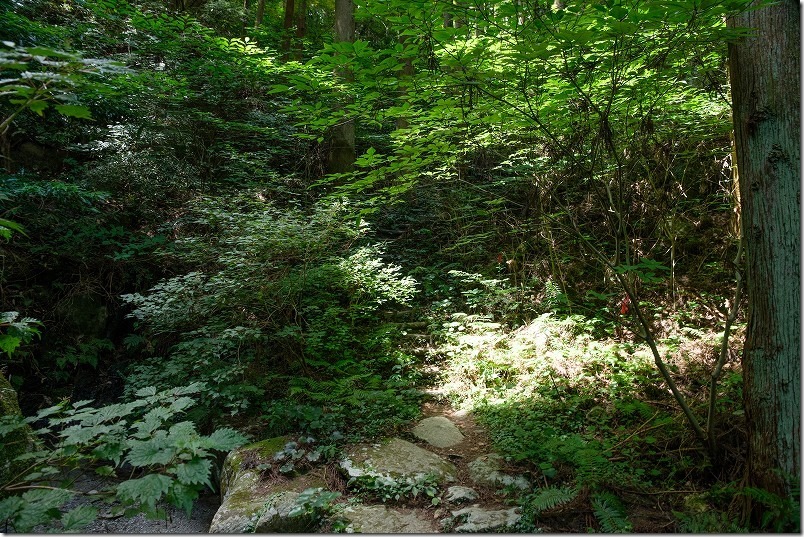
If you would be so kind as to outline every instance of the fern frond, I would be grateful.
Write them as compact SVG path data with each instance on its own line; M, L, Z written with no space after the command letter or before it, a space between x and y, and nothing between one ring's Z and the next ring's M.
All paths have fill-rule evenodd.
M574 499L578 494L577 490L571 487L549 487L540 489L528 498L529 503L532 509L538 512L549 510L561 505L568 503Z
M625 509L619 499L615 495L608 492L599 492L594 495L591 500L594 513L600 524L602 530L607 533L627 533L632 531L632 526L626 517Z

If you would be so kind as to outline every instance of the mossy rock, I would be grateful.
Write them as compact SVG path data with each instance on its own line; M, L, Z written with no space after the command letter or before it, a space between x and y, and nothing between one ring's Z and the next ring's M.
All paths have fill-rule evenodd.
M25 464L13 461L19 455L35 449L38 445L34 434L29 425L25 424L24 426L9 433L0 439L0 486L24 470ZM10 415L22 418L16 392L4 375L0 374L0 419Z
M456 468L452 464L436 454L421 448L407 441L397 438L392 438L378 444L357 444L348 448L344 457L341 462L341 467L350 478L390 478L401 482L419 479L425 476L432 476L440 483L454 481L456 476Z
M318 521L313 513L305 513L295 516L289 516L301 492L311 488L326 488L326 481L321 467L292 479L282 477L266 479L262 477L262 465L276 463L274 456L283 449L289 440L287 437L277 437L244 446L227 454L222 472L221 482L222 504L213 518L209 533L237 533L252 532L263 533L286 532L310 532L317 528Z
M234 479L250 479L247 475L259 476L259 471L251 472L243 471L252 468L256 468L261 464L273 462L274 456L281 451L290 439L284 436L280 436L246 445L230 452L225 459L221 473L220 492L223 500Z

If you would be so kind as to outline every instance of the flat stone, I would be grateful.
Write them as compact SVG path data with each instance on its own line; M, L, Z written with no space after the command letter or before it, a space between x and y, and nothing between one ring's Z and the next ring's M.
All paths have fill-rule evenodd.
M521 516L518 511L518 508L513 508L506 510L495 510L485 509L476 505L452 512L452 521L462 523L454 527L452 531L466 533L484 533L512 527L520 520Z
M348 507L342 512L341 517L347 524L345 532L382 534L387 533L437 533L437 529L422 510L407 510L395 509L382 505L357 505Z
M379 444L359 444L349 447L340 465L350 478L358 478L364 476L380 478L389 478L402 481L420 479L425 476L434 475L438 482L454 481L456 473L454 465L437 455L399 438L393 438Z
M413 428L412 432L416 437L426 441L433 446L440 448L450 447L459 444L464 440L464 436L450 420L442 416L436 416L421 420L417 426Z
M447 489L445 497L446 501L454 504L471 502L477 499L478 495L476 491L468 487L460 486L452 486Z
M483 485L501 488L512 486L522 490L528 490L531 486L527 479L522 476L511 476L502 472L503 459L500 455L493 453L481 456L468 464L469 473L472 480L481 485Z

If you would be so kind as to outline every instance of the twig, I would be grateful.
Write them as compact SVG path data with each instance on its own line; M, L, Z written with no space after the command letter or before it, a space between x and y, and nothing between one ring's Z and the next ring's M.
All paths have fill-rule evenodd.
M651 422L659 413L657 410L652 417L642 424L638 426L636 430L623 440L619 442L614 446L610 448L612 451L615 450L624 444L634 436L638 434L644 426ZM663 425L658 425L651 428L647 429L648 430L662 426Z
M715 413L715 406L717 398L717 384L728 355L729 345L729 337L732 324L735 322L739 309L739 305L742 297L743 281L740 269L740 259L742 254L743 242L742 232L740 235L737 252L735 256L735 272L736 286L734 299L725 322L723 338L721 345L719 358L710 378L709 401L709 405L707 419L707 430L709 442L709 448L712 460L716 460L717 447L718 447L717 439L713 432Z

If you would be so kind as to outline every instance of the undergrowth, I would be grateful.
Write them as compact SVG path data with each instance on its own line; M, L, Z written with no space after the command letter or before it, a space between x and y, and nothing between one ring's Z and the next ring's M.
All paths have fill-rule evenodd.
M712 462L693 436L658 374L647 346L630 339L600 338L599 325L580 316L547 312L512 331L489 316L455 313L440 322L440 343L432 349L431 359L444 360L441 377L453 406L473 411L478 421L487 427L496 449L510 461L527 469L536 488L515 500L524 510L520 530L560 528L582 531L586 528L572 526L573 514L586 510L594 514L594 522L588 529L609 532L656 531L702 527L705 522L682 502L686 494L701 493L709 513L722 513L726 522L736 493L732 493L730 502L716 501L707 494L717 480L733 480L734 460ZM713 329L690 331L677 324L663 341L661 351L695 411L705 416L707 400L701 381L714 363L721 335ZM720 387L718 409L722 436L734 435L742 419L740 369L731 361ZM662 509L677 515L657 516ZM709 526L722 518L712 515ZM720 529L733 527L725 522Z

